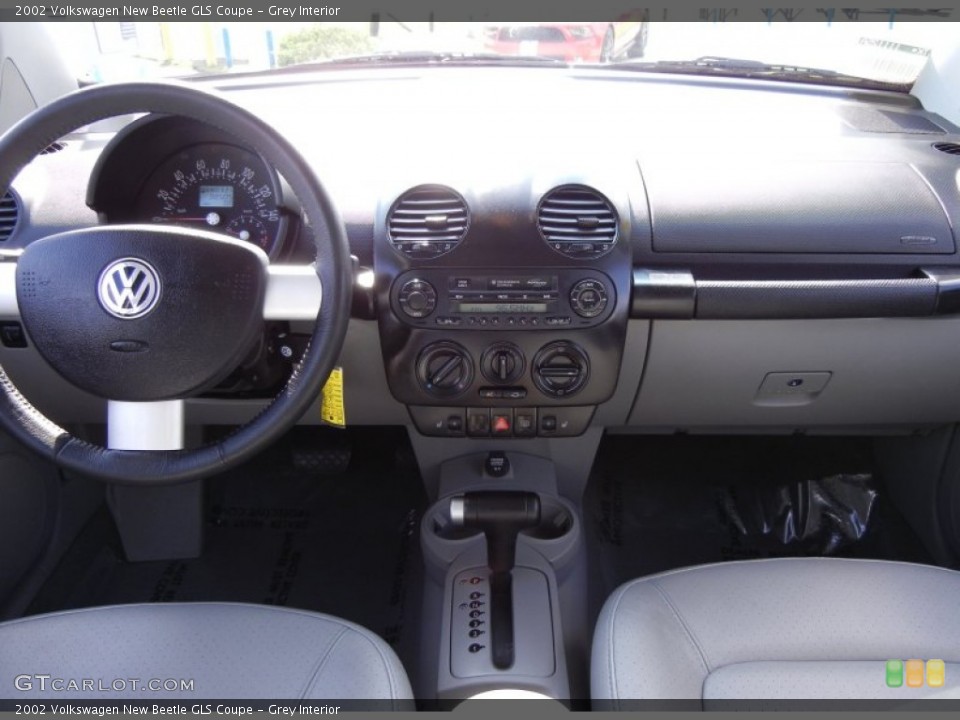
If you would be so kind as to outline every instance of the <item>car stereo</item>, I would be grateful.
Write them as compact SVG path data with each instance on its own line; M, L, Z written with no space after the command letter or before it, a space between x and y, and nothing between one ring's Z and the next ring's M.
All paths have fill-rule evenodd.
M522 274L499 271L464 271L420 268L400 275L391 287L391 304L397 317L408 324L423 327L431 326L454 329L522 329L526 330L593 327L606 320L615 305L613 282L603 273L590 269L556 269L534 274Z

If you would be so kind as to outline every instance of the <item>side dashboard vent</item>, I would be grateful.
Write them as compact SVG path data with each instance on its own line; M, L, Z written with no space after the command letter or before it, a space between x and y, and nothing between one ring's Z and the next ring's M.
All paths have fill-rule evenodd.
M42 155L47 155L56 153L66 149L67 146L65 142L57 140L59 141L55 141L42 150L39 154Z
M540 201L537 216L537 225L542 236L552 249L568 257L582 259L598 258L610 251L616 243L618 232L618 218L612 204L596 190L585 186L563 186L550 191Z
M935 143L933 146L935 149L948 154L960 156L960 143L945 142L943 143Z
M465 236L469 225L469 212L465 201L458 193L444 186L425 185L413 188L400 196L391 208L387 217L387 228L390 241L394 248L410 257L426 259L438 257L453 250Z
M19 200L12 192L8 191L0 198L0 242L8 240L13 233L18 223L20 212Z

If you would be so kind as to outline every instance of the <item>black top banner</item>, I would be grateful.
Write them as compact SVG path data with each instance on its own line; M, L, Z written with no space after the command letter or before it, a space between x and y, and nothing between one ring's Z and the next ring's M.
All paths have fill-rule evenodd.
M727 8L686 6L637 6L636 0L593 0L588 3L573 3L554 0L478 0L456 3L433 0L331 0L330 4L316 0L242 0L230 3L160 0L153 2L86 2L22 3L0 0L0 22L35 21L65 22L74 21L159 21L344 22L369 22L381 19L403 22L502 22L551 21L558 22L638 20L696 22L801 22L831 23L854 22L950 21L960 19L958 7L924 8L895 8L883 7L841 8L767 7L745 4Z

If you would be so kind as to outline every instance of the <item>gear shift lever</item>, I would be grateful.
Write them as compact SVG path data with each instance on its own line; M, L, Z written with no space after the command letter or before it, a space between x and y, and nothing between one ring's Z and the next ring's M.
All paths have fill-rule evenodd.
M514 566L517 535L521 530L536 526L540 521L540 503L538 495L528 492L498 491L478 491L451 498L450 513L453 524L481 530L485 534L487 546L487 560L490 571L492 656L494 666L501 670L511 667L514 661L514 646L512 592L512 570Z

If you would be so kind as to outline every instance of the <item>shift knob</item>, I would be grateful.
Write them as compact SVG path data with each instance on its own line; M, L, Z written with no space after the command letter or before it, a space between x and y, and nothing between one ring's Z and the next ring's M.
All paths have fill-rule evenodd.
M477 491L454 497L450 502L451 521L455 525L478 529L484 532L487 542L488 564L492 572L508 572L513 569L517 534L522 530L538 525L540 521L540 503L538 494L528 492L506 491Z

